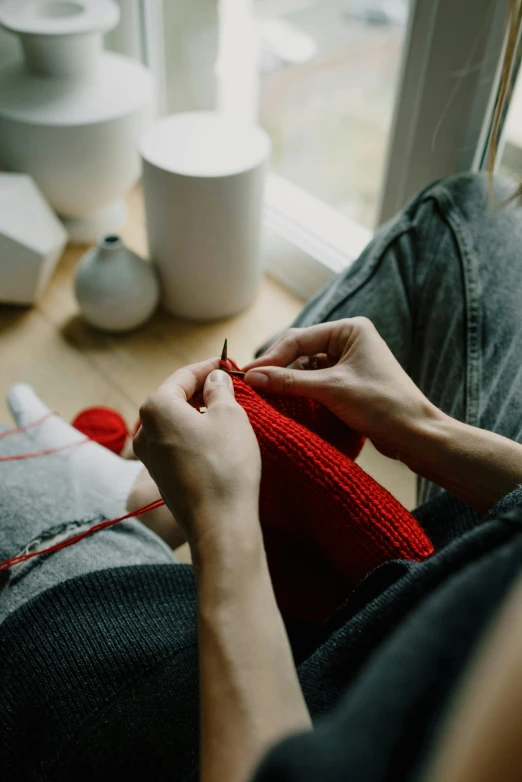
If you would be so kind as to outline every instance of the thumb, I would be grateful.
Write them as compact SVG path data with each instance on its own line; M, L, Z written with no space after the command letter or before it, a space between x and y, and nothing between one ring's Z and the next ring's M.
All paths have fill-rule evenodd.
M274 367L261 367L248 371L244 379L247 384L257 391L262 392L287 395L306 396L320 401L326 392L328 380L327 376L328 370L298 370L272 366Z
M229 375L225 372L221 370L213 370L206 378L203 390L203 397L205 405L209 410L214 406L219 404L224 405L229 405L234 403L235 399L234 389L232 381Z

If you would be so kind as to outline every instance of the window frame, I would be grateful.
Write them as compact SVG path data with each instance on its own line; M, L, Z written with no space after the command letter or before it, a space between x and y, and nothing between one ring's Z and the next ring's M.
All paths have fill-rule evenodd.
M391 218L413 195L431 182L451 174L483 168L484 149L494 106L509 7L507 0L416 0L411 7L385 169L378 220L380 224ZM446 32L452 26L457 32L448 44Z
M411 0L378 212L378 225L390 218L418 191L433 181L449 174L483 167L498 80L499 66L504 45L509 0ZM263 251L267 271L298 296L308 298L337 273L352 264L372 236L372 232L278 175L268 174L264 215L265 231ZM158 115L166 111L166 81L163 27L163 0L119 0L123 16L138 13L141 25L141 57L155 75L158 94ZM458 29L458 35L447 33Z

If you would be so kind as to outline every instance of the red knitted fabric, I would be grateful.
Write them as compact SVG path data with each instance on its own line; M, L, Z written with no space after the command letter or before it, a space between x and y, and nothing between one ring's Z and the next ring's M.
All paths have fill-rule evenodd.
M276 596L282 612L299 619L321 621L331 614L356 584L374 568L389 560L397 558L420 560L434 552L432 544L414 517L390 494L353 461L362 447L363 439L333 416L328 410L312 400L272 396L262 397L238 378L233 378L236 398L247 414L258 439L262 458L260 517L269 566Z

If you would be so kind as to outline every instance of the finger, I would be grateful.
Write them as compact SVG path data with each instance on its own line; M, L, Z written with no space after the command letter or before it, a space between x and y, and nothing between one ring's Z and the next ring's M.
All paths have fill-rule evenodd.
M297 359L306 355L321 353L331 353L332 338L335 331L339 331L339 323L331 322L306 328L290 329L262 356L247 364L243 369L247 372L254 368L262 366L278 366L282 367L290 365Z
M158 418L158 410L168 408L168 415L172 422L175 417L199 416L199 412L189 403L202 387L206 378L219 364L220 358L216 358L183 367L172 374L144 403L140 408L139 414L141 425L151 431L155 430L161 417Z
M207 410L207 414L212 413L212 409L224 405L230 406L236 404L233 383L229 375L221 370L218 369L210 373L206 379L203 390L203 397Z
M179 398L183 401L189 401L196 392L202 389L207 377L211 372L219 367L219 357L215 357L207 360L184 367L174 372L162 385L158 391Z
M248 372L245 376L244 381L257 391L278 394L298 396L305 396L321 401L327 393L329 382L332 378L333 369L315 370L298 370L271 366L257 368Z

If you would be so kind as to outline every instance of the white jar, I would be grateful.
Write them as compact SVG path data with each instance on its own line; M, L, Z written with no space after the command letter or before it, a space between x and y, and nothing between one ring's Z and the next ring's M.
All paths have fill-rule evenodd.
M8 0L0 5L0 25L19 36L25 59L0 67L0 168L30 174L51 205L63 220L72 240L93 243L101 234L118 230L125 219L124 197L141 175L137 141L153 117L153 80L149 71L142 65L124 56L103 51L103 33L115 26L119 18L119 7L111 0Z
M153 266L124 246L119 236L110 235L102 238L96 247L88 251L79 262L75 277L75 293L82 315L88 323L97 328L112 332L120 332L132 330L143 323L153 314L159 299L159 285Z
M210 112L197 112L170 116L159 121L145 133L141 146L149 254L160 270L163 305L176 316L192 320L207 321L229 316L245 308L255 297L261 279L260 238L266 166L271 146L268 135L259 127Z

